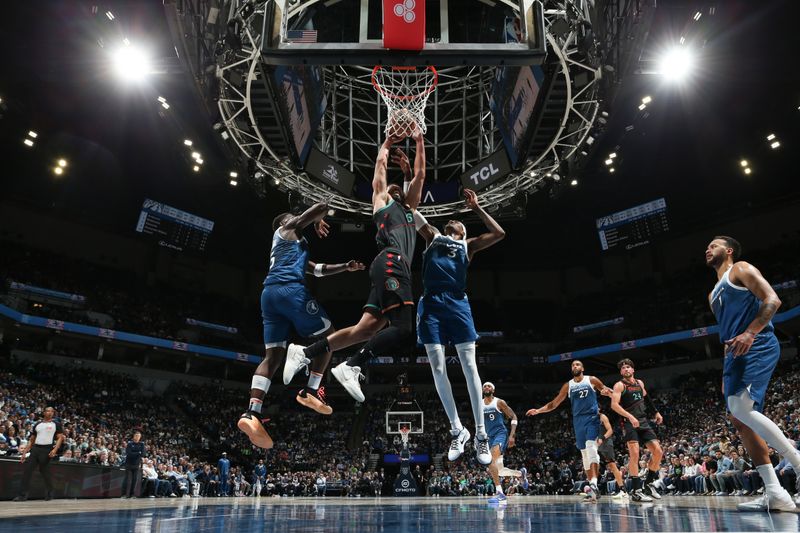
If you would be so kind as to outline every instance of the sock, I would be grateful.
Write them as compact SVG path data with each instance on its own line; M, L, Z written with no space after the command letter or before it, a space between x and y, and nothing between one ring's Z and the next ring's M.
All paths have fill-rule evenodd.
M436 389L441 401L446 414L450 422L452 431L459 430L463 427L458 416L456 404L453 395L451 386L447 374L444 350L444 346L437 344L426 344L425 347L435 384Z
M642 488L642 482L641 478L637 476L634 476L630 479L632 479L632 490L634 491L638 490Z
M597 489L597 479L596 477L592 477L589 481L589 482L593 489Z
M465 377L476 430L476 435L481 441L487 438L484 421L483 410L482 390L480 377L477 368L475 357L475 342L461 343L455 346L462 368Z
M779 492L783 489L779 481L772 465L768 463L768 464L755 466L764 484L765 492L769 494L774 494Z
M329 343L327 338L324 338L317 341L304 349L304 353L307 358L312 360L316 357L324 354L330 351Z
M647 483L651 483L657 480L658 478L658 473L659 472L648 469L647 476Z
M309 377L307 384L307 388L315 390L319 388L321 381L323 375L319 373L311 371Z
M497 484L495 487L497 495L498 494L504 494L504 492L501 484Z
M363 369L366 364L373 356L372 351L365 346L346 361L346 364L351 367L355 367L356 366Z
M250 411L260 414L263 402L263 399L269 389L271 383L271 379L258 375L254 375L251 382L251 396L248 409Z

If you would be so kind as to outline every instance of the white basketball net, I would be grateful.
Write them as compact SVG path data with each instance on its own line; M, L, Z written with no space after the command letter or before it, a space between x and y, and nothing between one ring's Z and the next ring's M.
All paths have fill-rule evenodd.
M373 69L372 82L376 90L381 96L388 109L387 121L385 131L388 136L409 137L417 127L424 134L427 130L425 119L425 108L429 96L435 89L438 82L438 74L434 67L391 67L377 66Z
M407 444L409 440L410 428L400 428L399 430L401 437L402 443Z

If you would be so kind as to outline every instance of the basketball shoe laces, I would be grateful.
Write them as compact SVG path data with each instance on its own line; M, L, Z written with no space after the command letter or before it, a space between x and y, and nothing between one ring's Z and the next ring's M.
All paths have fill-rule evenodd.
M488 439L478 439L478 453L482 455L485 454L489 454Z

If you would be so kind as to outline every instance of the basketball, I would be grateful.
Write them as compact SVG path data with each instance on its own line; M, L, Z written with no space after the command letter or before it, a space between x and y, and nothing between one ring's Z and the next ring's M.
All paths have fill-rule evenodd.
M387 125L386 132L388 136L404 138L410 137L418 127L412 113L408 109L402 108L400 109L394 110L390 113Z

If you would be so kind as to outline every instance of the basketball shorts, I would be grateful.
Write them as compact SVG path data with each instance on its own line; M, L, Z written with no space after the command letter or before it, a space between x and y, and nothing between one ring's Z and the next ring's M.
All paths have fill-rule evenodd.
M737 395L747 389L754 402L754 408L759 412L763 410L765 396L768 385L775 368L780 358L780 346L776 337L772 332L764 335L759 334L747 354L737 357L730 355L725 356L723 367L723 384L726 401L728 396Z
M500 453L503 454L506 449L508 438L508 432L499 432L488 435L489 445L490 450L496 446L500 446Z
M265 286L261 295L261 303L264 343L266 347L286 346L292 326L301 337L311 337L321 335L331 327L331 322L324 310L312 296L304 285L299 283L282 285L274 284Z
M573 416L573 427L575 432L576 442L576 447L580 450L586 449L586 440L596 440L599 435L599 429L600 423L599 416L595 414L583 415Z
M411 259L399 255L396 250L384 249L376 257L371 264L369 273L371 284L371 290L364 310L382 314L392 309L405 305L413 305L410 265L407 261Z
M603 464L607 464L611 463L616 462L614 446L614 439L613 435L607 439L603 441L602 445L598 447L598 453L600 457Z
M638 418L639 424L639 428L634 428L627 419L622 419L622 428L625 442L637 441L641 444L645 444L659 439L647 418Z
M466 293L459 293L443 292L445 293L427 294L420 298L417 310L417 323L418 343L422 345L431 344L437 344L442 345L474 342L479 338L475 329L468 299Z

